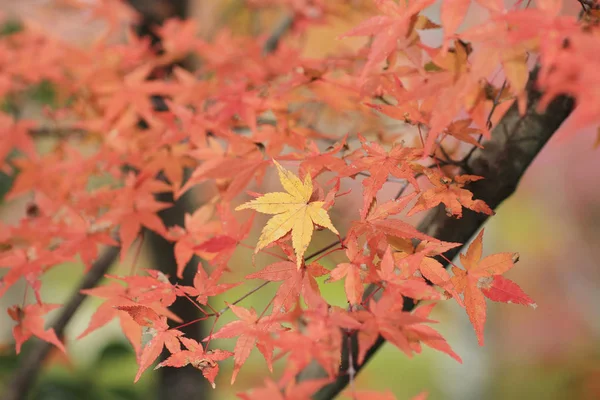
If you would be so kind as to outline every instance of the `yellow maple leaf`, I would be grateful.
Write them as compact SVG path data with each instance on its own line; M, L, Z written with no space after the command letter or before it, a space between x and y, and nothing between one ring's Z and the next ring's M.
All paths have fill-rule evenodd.
M273 160L278 170L280 181L287 193L281 192L267 193L260 197L237 207L236 211L244 209L253 209L264 214L275 214L267 223L263 229L255 250L255 254L269 244L283 237L291 230L292 234L292 244L296 254L298 269L302 264L303 256L309 245L314 229L314 224L326 228L339 235L332 223L327 212L323 207L324 201L317 201L309 202L313 191L312 179L308 173L303 182L297 176L283 168L277 161Z

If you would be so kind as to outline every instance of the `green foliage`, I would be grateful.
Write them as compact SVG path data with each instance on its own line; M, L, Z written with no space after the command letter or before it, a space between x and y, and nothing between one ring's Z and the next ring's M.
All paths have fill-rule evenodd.
M0 24L0 36L6 36L14 34L23 30L23 26L20 21L14 20L9 20L7 21L6 21L2 24Z
M57 105L57 94L56 89L53 83L47 80L43 80L38 84L31 87L28 93L29 97L33 100L43 105L47 105L56 109Z

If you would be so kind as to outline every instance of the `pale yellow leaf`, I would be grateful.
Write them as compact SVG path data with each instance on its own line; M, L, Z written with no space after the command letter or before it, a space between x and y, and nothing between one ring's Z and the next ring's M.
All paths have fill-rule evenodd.
M237 207L236 210L251 209L267 214L275 214L267 223L263 229L255 250L256 253L271 243L279 239L292 230L292 242L296 255L298 268L302 266L303 256L307 249L313 234L315 224L328 229L339 235L332 223L327 212L323 207L324 201L309 202L313 191L313 185L310 175L305 176L304 182L298 177L289 171L285 170L280 164L275 161L281 183L287 193L281 192L268 193Z

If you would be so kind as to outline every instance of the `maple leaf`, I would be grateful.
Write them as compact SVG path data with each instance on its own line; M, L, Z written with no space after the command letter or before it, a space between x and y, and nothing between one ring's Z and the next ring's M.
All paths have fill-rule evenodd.
M347 256L350 261L349 263L339 263L330 273L330 277L327 282L333 282L345 278L344 287L349 304L357 304L361 302L364 291L363 279L365 272L361 266L365 266L372 265L372 256L368 256L364 255L363 251L359 251L358 243L355 237L349 237L345 243L347 248L346 251Z
M381 11L387 15L383 16L376 16L364 21L358 26L341 36L340 38L352 36L374 36L367 62L362 72L361 79L364 79L369 71L377 64L381 62L398 47L398 39L406 37L414 27L416 20L414 17L422 10L434 3L434 0L419 0L408 3L403 2L397 3L391 0L381 0L376 3Z
M381 261L379 275L381 279L388 287L388 291L396 291L406 297L422 300L439 299L439 294L429 285L421 279L411 276L405 277L396 273L396 268L390 247L388 246ZM418 258L418 260L422 259L422 256Z
M209 159L200 166L194 170L191 176L179 192L175 196L179 197L193 186L208 179L215 180L220 183L219 188L223 193L223 201L230 201L242 191L254 177L259 182L265 170L268 163L258 149L255 143L250 141L246 138L237 135L237 138L229 140L231 146L235 140L242 141L246 140L245 146L251 145L252 150L240 157L224 154L214 155L215 151L208 155ZM197 154L198 159L205 156L202 154Z
M452 122L444 132L450 135L456 139L480 148L484 147L475 139L470 135L482 133L479 129L470 127L472 120L470 119L463 119Z
M155 328L147 329L146 333L151 335L152 339L143 346L142 350L138 354L138 363L139 367L135 377L134 382L138 381L142 374L160 355L165 346L173 355L181 351L180 338L183 334L181 331L174 329L169 329L165 317Z
M172 204L156 201L152 194L171 190L167 184L157 180L151 179L140 174L136 176L131 173L127 175L125 188L119 192L112 209L102 217L102 221L112 222L116 224L120 224L119 235L122 247L120 255L121 261L123 261L129 249L135 240L143 227L150 229L162 235L166 235L166 228L157 213L159 211L170 207Z
M393 253L393 257L396 264L400 266L400 276L405 277L412 277L415 273L418 270L424 278L443 289L457 301L459 305L464 306L461 298L455 289L451 280L451 276L439 261L432 257L461 245L457 243L444 242L440 243L429 243L426 241L421 241L418 246L414 246L410 240L388 236L388 243L395 249L399 251Z
M115 282L112 282L108 285L102 286L90 289L81 290L81 293L85 295L102 297L108 299L98 307L92 316L88 327L76 338L81 339L97 329L105 325L114 318L118 316L123 332L135 350L139 352L141 343L142 331L140 325L135 322L129 313L125 312L121 312L115 307L122 306L135 306L137 304L129 299L129 293L127 288Z
M447 214L458 218L462 218L462 207L468 208L474 211L484 213L490 215L494 214L493 210L482 200L472 200L473 194L462 187L470 181L476 181L484 178L483 177L470 175L462 175L451 178L442 176L440 172L428 169L424 171L429 180L434 186L422 193L414 207L407 213L407 217L415 214L415 213L430 209L442 203L446 204L446 210Z
M180 191L184 178L184 169L194 167L195 163L191 158L187 156L189 146L181 143L165 143L157 142L154 146L154 151L149 152L149 158L145 161L143 166L146 171L151 171L162 172L172 186L174 192ZM166 142L166 135L163 135L162 142Z
M383 186L390 174L395 177L401 179L406 179L418 192L419 186L415 177L415 167L410 163L421 156L420 150L399 146L394 146L388 153L379 143L367 141L365 138L359 135L363 151L367 154L359 158L353 162L340 173L340 177L353 176L364 170L368 170L371 175L362 181L363 189L363 207L361 210L361 218L365 218L369 211L371 204L375 198L377 193Z
M181 279L186 266L195 254L199 254L205 258L210 258L207 254L202 251L198 244L204 241L207 237L220 231L218 221L211 220L214 213L214 204L210 202L195 210L192 214L185 214L184 219L184 228L177 225L170 227L167 235L169 239L175 242L174 250L177 267L176 276Z
M225 325L218 331L214 333L210 337L203 339L206 341L213 339L238 337L234 351L234 367L231 382L233 384L240 369L246 361L255 345L264 357L270 370L272 370L272 355L273 347L270 332L281 330L278 324L271 321L267 318L259 318L254 308L249 310L232 304L227 304L232 311L240 320L231 322Z
M514 282L500 276L512 268L518 257L518 253L498 253L481 259L483 246L482 241L484 230L481 231L468 248L466 254L460 254L460 259L465 271L453 265L452 270L455 276L451 279L457 291L464 294L464 301L467 313L476 333L480 345L484 344L483 331L486 318L486 304L484 295L495 301L509 302L538 307Z
M411 325L407 327L407 336L411 342L411 346L417 353L421 352L420 342L432 348L447 354L460 363L462 363L461 357L453 351L448 342L444 339L442 335L431 327L423 324L416 325ZM413 315L425 318L428 318L430 313L437 303L432 303L418 307L413 313Z
M313 179L322 173L327 170L339 172L347 166L341 158L334 156L346 147L347 135L339 141L322 152L314 141L310 141L306 147L308 151L306 151L299 153L292 153L281 158L282 160L286 159L301 160L299 171L300 175L310 175Z
M226 265L233 254L238 247L238 243L242 242L249 234L252 226L254 215L245 222L241 224L236 220L228 203L222 203L217 206L218 216L221 223L221 230L220 234L211 238L194 248L206 253L214 254L214 258L208 261L214 265Z
M274 282L281 281L285 281L279 288L273 300L273 309L275 313L284 312L289 311L292 306L297 300L299 295L302 294L306 302L310 305L315 305L316 299L320 297L320 293L318 284L315 279L328 273L328 271L320 265L316 263L312 263L304 266L298 269L295 263L290 261L283 261L269 265L260 271L246 276L246 279L261 279Z
M161 318L159 314L155 312L152 308L146 306L140 305L128 305L126 306L115 306L114 308L120 311L124 311L132 317L132 318L138 325L152 328L153 327L161 323Z
M267 214L276 214L265 225L255 249L255 254L269 244L292 232L292 243L295 250L297 269L301 267L303 260L303 256L311 240L315 225L326 228L339 235L338 231L332 224L327 212L323 207L324 201L310 201L313 190L312 178L307 174L303 182L292 173L284 169L277 161L273 160L278 170L280 181L287 193L281 192L268 193L258 198L237 207L236 210L251 209Z
M25 249L17 248L5 254L0 257L0 268L9 268L9 270L0 280L0 297L4 295L22 276L34 291L37 300L41 304L40 293L41 283L40 279L43 273L51 266L59 262L64 261L57 253L36 246Z
M455 32L462 22L466 14L471 3L471 0L453 0L451 1L446 1L441 3L441 21L444 28L444 34L446 40ZM481 5L489 9L490 11L499 12L505 8L502 0L475 0Z
M16 353L19 354L23 343L28 340L31 336L35 336L45 341L54 345L66 354L66 350L63 344L58 338L53 328L45 330L42 316L55 309L61 307L61 305L55 304L36 304L28 305L24 307L14 306L10 307L7 311L9 315L17 324L12 330L16 343Z
M379 335L383 336L388 341L402 351L409 357L413 357L413 352L419 351L418 342L422 341L431 347L444 352L459 360L458 356L447 346L440 346L439 342L445 343L444 339L433 329L421 324L435 322L423 316L402 311L403 303L396 294L385 291L378 303L371 299L368 309L355 312L357 319L363 323L358 333L359 352L358 357L359 364L363 362L367 352L376 341Z
M387 218L390 216L400 213L413 198L417 193L412 193L398 199L392 200L382 204L372 207L366 218L360 221L353 221L347 237L366 235L371 240L375 240L379 239L387 241L387 237L391 236L399 238L410 239L418 239L440 244L441 245L445 243L440 241L421 232L410 224L399 219Z
M224 271L224 267L220 267L214 270L209 277L201 263L198 263L197 272L193 281L193 287L185 286L179 286L188 295L196 297L196 300L201 304L206 305L209 297L218 295L230 289L239 285L241 283L225 284L217 284Z
M293 380L295 376L314 360L320 365L331 378L335 377L339 366L340 358L344 335L342 329L349 330L357 329L362 326L352 315L337 307L331 307L322 300L319 304L311 307L307 310L302 310L299 305L293 312L279 316L277 320L289 322L294 322L301 318L301 322L297 326L296 330L290 330L280 333L277 342L277 347L281 349L279 356L288 355L286 369L281 379L284 383Z
M63 208L65 214L69 214L69 225L62 230L63 237L68 240L66 244L61 247L69 253L79 253L86 267L86 272L91 267L92 263L98 256L98 244L105 245L118 246L118 242L110 235L109 229L111 228L109 224L98 224L89 218L85 218L72 209Z
M158 364L155 369L167 366L176 367L183 367L189 364L200 370L205 378L209 381L213 388L217 387L214 382L219 370L219 366L217 361L221 361L234 355L235 354L224 350L205 350L201 343L189 338L183 337L178 338L188 350L182 350L174 353L164 361Z
M514 304L526 305L535 308L537 307L536 303L514 282L501 276L495 276L489 288L482 288L482 293L488 298L493 301Z
M147 305L159 304L163 307L154 307L155 310L174 320L178 318L173 318L174 314L167 312L167 308L174 303L177 297L175 285L170 284L168 276L159 271L151 269L144 270L150 276L140 276L138 275L123 277L107 274L105 276L106 278L119 280L127 284L126 295L140 303Z

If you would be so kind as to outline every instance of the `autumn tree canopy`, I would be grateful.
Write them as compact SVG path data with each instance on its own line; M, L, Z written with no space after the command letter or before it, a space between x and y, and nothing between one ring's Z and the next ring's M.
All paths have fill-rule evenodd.
M477 1L389 0L245 0L237 12L262 23L248 29L225 24L202 36L197 20L172 18L153 28L154 38L134 32L140 15L126 3L117 0L60 1L106 26L90 45L77 46L26 20L0 37L0 161L4 174L13 178L6 199L26 202L26 214L15 222L0 224L0 297L23 279L27 286L22 302L9 307L16 353L33 337L40 340L9 384L6 400L20 398L52 346L68 355L64 327L87 295L103 299L79 339L117 318L139 361L136 381L147 369L193 366L212 386L222 363L233 362L232 385L255 348L274 374L250 391L238 393L241 399L284 399L329 398L344 389L349 397L360 399L389 398L353 390L354 376L385 340L400 350L398 356L414 357L426 345L461 362L461 357L435 328L429 314L439 302L455 302L464 308L483 346L487 300L536 307L534 300L503 274L518 265L518 249L482 257L485 236L482 224L514 189L530 162L567 117L564 136L600 122L598 78L600 67L600 6L593 0ZM80 287L64 307L43 291L45 274L60 264L79 261L86 274ZM144 264L138 254L151 231L173 245L175 257L172 275ZM306 50L307 37L320 27L335 24L353 26L338 37L338 48L317 57ZM56 100L34 118L21 113L32 88L51 84ZM167 225L160 214L185 195L195 199L182 224ZM252 307L252 295L268 285L278 289L266 307ZM191 303L199 315L186 320L171 307L177 300ZM323 286L342 280L346 298L324 298ZM208 327L204 337L188 337L181 328L201 323ZM466 29L460 28L468 11L478 11L478 23ZM331 268L321 261L333 253L345 259ZM222 349L213 340L235 338L235 346ZM59 319L45 326L44 315L57 308ZM107 272L115 257L122 264L117 273ZM249 288L242 296L230 294L246 284ZM232 322L222 323L226 314L234 315Z

